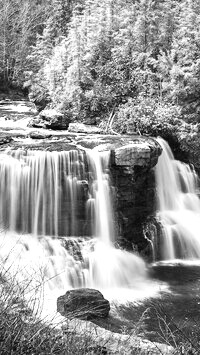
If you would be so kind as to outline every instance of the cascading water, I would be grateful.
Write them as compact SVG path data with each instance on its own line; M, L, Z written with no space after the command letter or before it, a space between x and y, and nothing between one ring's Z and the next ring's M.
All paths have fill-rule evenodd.
M136 280L144 279L146 274L145 265L142 259L132 253L122 250L114 248L115 236L114 219L113 212L108 170L109 156L108 152L100 153L94 149L89 152L90 162L93 166L93 170L95 171L96 180L93 184L93 192L96 218L95 219L95 235L98 241L95 243L94 252L89 255L89 285L98 288L105 288L109 289L119 287L131 287L135 286Z
M156 174L158 201L159 218L162 225L162 241L160 242L161 248L161 258L165 260L172 259L200 259L200 201L198 197L198 179L194 170L189 167L189 166L174 159L173 153L168 145L163 139L159 138L158 140L163 150L156 167Z
M78 230L77 221L77 217L80 213L81 206L78 202L80 198L84 193L85 183L87 178L83 153L77 151L61 152L31 152L33 151L24 152L20 150L0 155L0 192L1 196L0 203L0 220L2 226L11 231L15 231L23 233L30 233L36 235L51 235L55 236L62 235L71 235L73 236L85 234L83 230Z
M0 155L0 220L2 232L0 251L0 257L3 267L10 271L14 269L14 276L18 281L26 283L29 276L37 285L41 283L45 288L45 292L55 293L55 297L73 287L94 287L100 289L109 289L117 287L131 288L136 286L136 281L144 280L146 276L145 262L134 254L114 248L115 239L114 216L112 208L111 190L108 171L109 159L109 152L100 153L94 149L90 151L48 152L34 151L8 151Z

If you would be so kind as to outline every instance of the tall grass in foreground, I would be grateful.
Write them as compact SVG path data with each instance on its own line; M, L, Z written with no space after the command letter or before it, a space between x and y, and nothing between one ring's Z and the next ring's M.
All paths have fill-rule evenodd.
M167 354L158 348L147 345L146 350L142 349L141 344L137 345L137 335L145 335L144 326L146 314L149 312L145 311L137 324L133 324L133 328L127 337L122 331L121 337L111 332L108 337L103 338L99 343L99 335L97 334L96 338L90 334L90 328L85 327L84 331L80 333L76 326L72 327L69 325L70 321L66 319L58 328L56 322L50 323L41 318L40 312L42 308L44 300L43 296L45 280L43 270L32 283L34 272L22 281L20 277L21 269L12 264L12 258L10 263L6 263L7 260L1 260L0 269L0 355L83 355L87 354L92 355L108 354L131 355L153 355L158 354L163 355ZM151 307L156 312L159 332L157 339L162 343L174 346L174 355L200 355L200 335L199 326L188 336L165 313L160 304L152 304Z
M90 338L88 333L84 338L75 333L76 329L67 331L67 321L65 329L57 329L56 326L51 326L40 319L40 315L30 309L25 301L23 293L20 294L19 289L13 288L5 279L1 278L0 305L0 355L23 355L27 354L34 355L40 355L63 354L70 355L89 354L96 353L103 354L104 348L96 347L94 343Z
M68 327L68 320L62 326L58 328L52 324L52 326L40 319L40 313L37 314L37 308L34 313L27 303L25 295L27 289L23 289L18 285L13 285L6 280L4 276L0 276L0 355L86 355L84 354L97 355L103 354L105 355L114 354L125 355L129 354L136 355L151 355L158 354L165 355L166 353L159 350L155 352L151 347L145 351L136 346L131 350L131 346L128 347L129 338L127 338L127 347L121 344L120 337L117 345L115 341L115 348L111 350L107 346L108 340L102 341L100 346L95 344L95 339L90 336L89 332L85 328L85 334L80 334L76 331L76 327L72 328ZM190 339L164 314L161 308L157 305L155 309L156 314L160 331L158 335L160 336L160 341L174 346L174 355L196 355L200 354L198 346L200 342L199 335L199 331ZM146 312L135 326L131 335L133 337L143 333L143 327L145 320ZM110 336L112 339L112 332ZM139 330L140 326L142 330Z
M94 342L86 332L85 337L79 335L75 328L68 329L68 323L66 319L64 328L61 323L58 328L56 322L52 321L51 325L48 321L41 317L41 310L43 307L44 295L45 281L44 270L40 269L28 268L24 271L24 265L17 263L15 259L20 259L20 252L13 257L14 251L17 241L6 256L0 256L0 355L68 355L90 354L94 353L93 348L97 350L99 354L103 354L104 347L96 347ZM3 248L3 242L0 247Z
M185 319L185 314L182 315L182 319L178 321L173 318L173 314L167 314L165 308L162 304L162 302L156 302L150 307L152 312L156 315L157 323L157 338L159 342L165 343L174 347L174 355L200 355L200 326L195 319Z

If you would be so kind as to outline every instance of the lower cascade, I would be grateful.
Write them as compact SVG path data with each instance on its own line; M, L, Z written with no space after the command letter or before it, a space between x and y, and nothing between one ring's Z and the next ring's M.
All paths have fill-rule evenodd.
M180 259L187 259L191 260L200 258L200 201L198 195L199 189L198 182L198 178L194 170L188 165L176 160L175 159L171 150L167 143L163 139L159 138L158 140L163 150L156 167L156 174L158 201L158 211L159 220L161 223L161 239L155 242L155 249L157 243L161 254L160 258L165 260Z
M26 152L21 150L13 151L6 151L0 154L0 208L1 240L0 257L2 266L8 275L20 284L27 283L28 277L35 283L35 287L44 286L45 292L59 295L71 288L84 287L94 287L99 289L130 288L135 287L140 281L146 279L146 269L144 261L138 256L132 253L115 248L116 233L114 223L114 216L112 204L112 190L108 170L110 157L109 152L100 153L94 149L85 151L53 152L31 151Z

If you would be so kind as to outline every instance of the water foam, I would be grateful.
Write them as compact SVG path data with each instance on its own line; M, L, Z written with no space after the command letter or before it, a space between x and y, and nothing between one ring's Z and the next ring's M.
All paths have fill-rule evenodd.
M176 160L175 159L169 145L163 139L159 138L158 140L163 149L163 152L156 167L157 192L158 198L158 215L162 225L161 248L162 259L200 259L200 201L198 197L199 188L198 183L198 178L194 170L188 165Z

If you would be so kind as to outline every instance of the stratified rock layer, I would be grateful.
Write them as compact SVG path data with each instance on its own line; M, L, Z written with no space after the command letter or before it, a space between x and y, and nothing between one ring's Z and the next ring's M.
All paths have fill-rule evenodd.
M116 222L118 225L118 234L122 239L121 241L122 245L131 249L135 247L139 251L148 254L150 253L148 241L144 238L143 228L148 218L153 215L156 209L156 194L154 172L153 168L156 164L161 153L161 148L154 139L141 137L134 144L134 140L128 145L123 146L112 151L111 168L112 181L115 188L115 202Z

